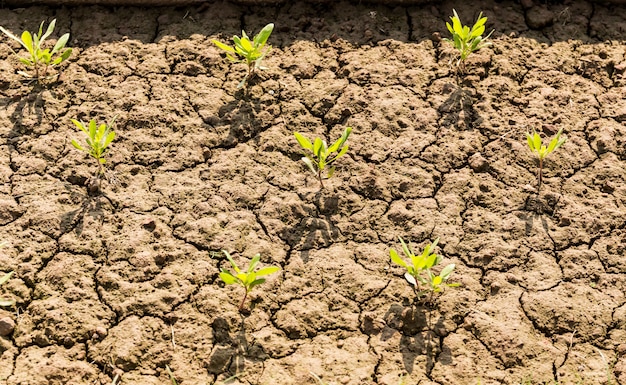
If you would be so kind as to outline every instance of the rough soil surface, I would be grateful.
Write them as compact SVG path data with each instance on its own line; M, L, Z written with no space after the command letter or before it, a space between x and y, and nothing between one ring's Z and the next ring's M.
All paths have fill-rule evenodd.
M15 307L0 310L0 382L11 385L84 384L170 384L166 364L180 385L220 383L233 376L232 384L314 384L313 372L327 384L397 384L403 374L407 384L543 384L626 384L626 90L626 9L574 1L560 5L502 2L468 5L447 1L439 6L407 7L337 4L253 8L219 3L196 7L139 9L104 7L0 9L0 25L16 33L37 28L41 20L57 17L57 32L71 31L74 53L56 81L41 85L25 82L16 71L23 69L11 49L25 53L4 37L0 43L0 239L9 242L0 255L0 271L16 271L1 293L18 301ZM399 266L390 265L389 248L399 248L398 235L420 247L439 236L444 263L457 263L451 280L462 285L426 301L417 301ZM276 24L266 70L253 79L247 91L235 89L246 69L229 63L208 40L258 30L269 21ZM69 145L72 138L83 139L69 119L108 121L115 115L118 137L111 148L103 196L89 194L84 184L96 170L95 162ZM455 7L466 23L483 11L495 31L492 44L469 59L467 75L456 77L444 22ZM335 140L346 126L354 127L349 150L324 190L306 169L292 132ZM243 266L258 252L264 265L278 265L283 269L253 293L245 315L238 312L242 289L222 284L217 273L228 264L220 250L227 249ZM569 141L548 159L540 195L536 190L537 163L526 146L524 132L534 129L547 139L562 128Z

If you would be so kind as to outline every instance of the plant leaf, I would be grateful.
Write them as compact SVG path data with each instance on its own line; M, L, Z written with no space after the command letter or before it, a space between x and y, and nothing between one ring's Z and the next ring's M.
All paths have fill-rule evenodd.
M213 39L210 41L214 44L219 48L223 50L231 53L235 53L235 49L232 47L222 43L214 39Z
M394 248L390 249L390 257L392 262L403 267L408 268L408 266L406 262L401 258L399 256L395 250Z
M301 147L307 150L313 151L313 146L311 142L305 137L299 133L294 131L294 135Z
M228 285L237 283L237 278L234 276L229 272L225 270L221 270L223 271L219 273L219 275L223 282Z
M258 270L256 273L257 276L263 276L272 274L280 270L280 267L272 266L268 267L266 267Z

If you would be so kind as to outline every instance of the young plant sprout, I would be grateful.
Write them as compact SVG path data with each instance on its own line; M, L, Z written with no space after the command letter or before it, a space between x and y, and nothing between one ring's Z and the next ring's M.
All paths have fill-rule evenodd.
M566 142L567 138L564 134L563 136L561 128L550 142L548 146L543 145L540 135L533 130L533 134L526 133L527 141L530 150L535 154L539 161L538 180L538 185L537 192L539 193L542 182L542 172L544 159L551 153L557 149Z
M222 250L234 270L234 274L226 269L222 269L219 275L223 282L228 285L233 284L238 284L245 288L245 293L239 307L239 312L243 311L244 305L248 295L254 287L265 282L266 278L258 278L272 274L280 270L280 267L272 266L265 267L255 272L254 270L260 259L260 254L256 254L252 259L246 272L240 269L226 250Z
M390 249L390 256L392 262L405 268L406 269L405 278L409 283L413 285L418 297L426 293L430 292L431 294L441 292L444 287L458 287L459 283L448 283L446 282L455 268L455 264L450 264L443 268L439 274L435 275L431 269L436 266L442 261L443 257L434 253L433 251L439 241L438 237L432 244L427 245L420 255L415 255L410 246L405 243L402 238L399 238L401 243L404 254L411 260L410 264L404 261L398 254L394 248ZM420 285L425 286L423 290L419 291Z
M80 145L77 140L72 140L71 143L77 149L86 153L96 160L98 167L92 185L96 186L96 187L99 192L99 181L105 174L104 166L106 163L105 155L108 153L109 147L116 135L112 128L116 117L114 117L109 124L100 124L99 127L94 119L90 120L88 125L74 119L71 120L80 130L84 132L86 136L85 140L87 145L85 146Z
M487 17L483 17L481 12L472 28L463 25L455 9L453 9L454 16L451 16L452 24L446 22L447 28L452 35L452 39L445 38L444 40L452 43L459 53L459 57L456 64L463 72L465 69L465 61L470 54L486 46L491 45L491 42L487 42L487 41L493 32L493 29L485 38L481 37L485 30L485 24L487 20Z
M347 153L348 149L348 144L344 145L352 131L352 127L347 127L343 132L341 137L328 148L327 143L317 136L312 143L306 138L298 132L294 132L294 135L301 147L305 150L311 151L314 155L308 154L301 158L304 163L308 166L312 173L316 175L322 188L324 188L322 176L328 165L329 166L326 177L331 178L335 171L335 167L331 165L338 159ZM331 154L338 152L334 156Z
M44 22L41 23L38 33L32 33L25 31L21 34L21 38L19 38L0 26L0 31L13 40L19 43L29 52L29 58L18 58L25 65L34 68L35 73L34 77L23 71L18 71L21 75L39 80L46 78L47 72L49 67L53 67L61 63L70 57L72 49L68 48L64 50L65 46L69 39L69 33L62 35L57 41L52 50L42 48L44 41L53 33L56 23L56 18L49 25L45 33L43 33L43 28Z
M253 76L256 69L262 70L267 69L261 65L261 61L272 48L268 45L265 50L266 43L274 28L274 23L267 24L251 41L243 29L241 37L233 36L234 47L229 46L216 40L211 40L217 47L225 51L228 59L234 63L245 63L248 68L248 72L242 81L239 83L237 88L240 88L247 84L247 81Z

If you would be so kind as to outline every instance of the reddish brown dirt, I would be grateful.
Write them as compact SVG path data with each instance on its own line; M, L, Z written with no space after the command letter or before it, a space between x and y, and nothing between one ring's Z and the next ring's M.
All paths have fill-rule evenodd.
M20 48L3 38L0 43L0 179L0 239L9 242L0 255L0 271L16 270L14 277L1 290L18 305L0 311L0 329L9 333L0 339L0 382L11 385L78 384L120 384L168 384L167 364L180 385L220 383L236 374L235 384L314 384L313 372L329 384L397 384L403 374L407 384L608 384L626 384L626 66L625 51L626 9L578 2L522 9L522 5L505 1L461 5L446 1L439 6L399 7L339 4L248 8L221 3L198 7L138 9L104 7L1 9L0 25L16 33L56 17L59 32L70 31L75 51L57 81L44 87L22 81L19 62L10 50ZM417 302L399 267L390 265L389 248L399 248L398 235L420 247L438 236L444 261L458 264L452 280L461 284L426 303ZM266 70L253 80L247 93L235 88L245 68L228 63L208 40L259 29L269 21L276 24ZM84 183L95 170L95 163L70 145L70 139L81 137L69 119L108 121L115 115L117 136L107 165L112 182L102 185L107 197L89 196ZM450 65L454 52L440 37L448 35L443 23L454 7L467 22L483 10L494 30L493 45L472 56L459 86ZM346 126L353 126L349 152L322 191L303 163L293 130L334 140ZM283 269L252 294L250 315L239 315L240 288L222 285L218 269L228 266L219 250L228 249L242 265L259 252L263 262ZM569 141L548 159L541 194L536 194L536 164L525 143L524 133L535 128L546 138L563 129Z

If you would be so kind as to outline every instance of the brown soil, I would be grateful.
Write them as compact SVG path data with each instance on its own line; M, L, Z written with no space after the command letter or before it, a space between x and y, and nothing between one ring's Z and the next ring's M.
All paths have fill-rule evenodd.
M525 8L509 1L463 5L449 1L439 6L393 8L373 5L292 5L257 8L217 3L199 7L139 9L102 7L1 9L0 25L18 34L56 16L58 31L71 31L74 54L56 82L42 86L25 82L16 71L22 68L11 50L20 48L3 37L0 46L0 179L0 238L9 243L0 256L0 271L16 270L2 290L18 304L0 312L0 382L11 385L78 384L121 384L170 384L166 364L180 385L220 383L236 374L233 384L314 384L313 372L329 384L398 384L402 374L408 384L540 384L626 384L626 106L625 9L581 2ZM420 247L438 236L444 262L458 265L451 280L462 285L426 301L417 301L400 268L390 263L389 248L399 248L398 235ZM269 21L276 24L266 70L253 79L247 92L235 88L245 68L228 63L208 40L259 29ZM69 119L109 121L115 114L118 137L111 150L103 196L88 194L85 185L97 165L70 145L70 139L81 137ZM467 73L457 84L444 22L455 7L467 23L482 10L488 16L494 44L470 58ZM306 169L292 131L335 140L346 126L353 126L349 152L323 190ZM222 248L244 265L257 252L265 265L281 265L282 271L252 293L249 315L237 312L242 288L222 285L217 272L227 264ZM535 128L546 138L563 129L569 141L548 159L540 195L536 194L536 163L525 143L524 133Z

